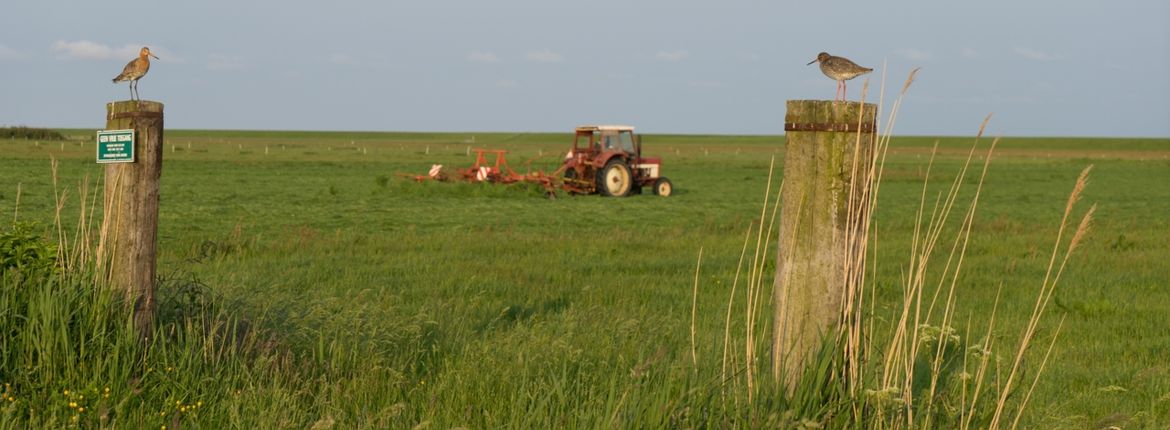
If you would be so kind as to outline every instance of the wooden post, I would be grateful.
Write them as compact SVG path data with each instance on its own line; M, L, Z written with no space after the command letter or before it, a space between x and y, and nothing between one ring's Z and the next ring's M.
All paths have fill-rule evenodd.
M159 183L161 172L163 148L163 104L151 101L120 101L107 104L106 130L135 129L135 162L106 164L104 179L104 212L98 249L99 272L106 276L112 287L124 290L129 303L133 303L135 323L141 337L148 337L153 330L156 304L154 298L156 266L156 251L159 199Z
M866 183L873 156L876 104L807 100L789 100L785 119L786 148L774 296L773 375L786 385L790 393L798 386L806 365L821 350L824 340L834 341L847 312L850 273L862 273L855 265L864 263L864 255L858 255L858 232L864 232L869 188Z

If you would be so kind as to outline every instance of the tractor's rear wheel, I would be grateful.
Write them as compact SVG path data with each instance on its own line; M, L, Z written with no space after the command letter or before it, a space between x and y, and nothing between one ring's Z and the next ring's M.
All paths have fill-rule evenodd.
M670 196L673 191L673 186L670 180L664 177L659 177L655 182L653 186L654 194L660 196L665 197Z
M632 174L630 169L626 163L619 159L613 159L608 162L602 170L598 172L597 179L598 188L601 193L608 196L619 197L623 197L629 194L632 187Z

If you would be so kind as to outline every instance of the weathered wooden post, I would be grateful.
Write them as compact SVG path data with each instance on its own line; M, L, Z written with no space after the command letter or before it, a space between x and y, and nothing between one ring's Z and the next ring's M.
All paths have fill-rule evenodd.
M99 272L106 276L111 286L124 290L129 303L133 303L135 323L141 337L147 337L153 329L156 304L154 297L156 266L156 252L159 200L159 187L163 149L163 105L157 102L132 100L107 103L106 130L134 130L132 147L114 146L113 153L103 154L101 132L99 136L98 162L106 162L104 180L104 216L102 221L98 251Z
M873 158L876 104L809 100L789 100L785 120L786 148L774 296L773 374L775 378L785 384L790 392L798 386L805 366L821 349L825 340L834 341L848 310L850 273L861 273L857 266L864 263L864 255L858 255L858 241L867 225L864 221L868 210L868 176Z

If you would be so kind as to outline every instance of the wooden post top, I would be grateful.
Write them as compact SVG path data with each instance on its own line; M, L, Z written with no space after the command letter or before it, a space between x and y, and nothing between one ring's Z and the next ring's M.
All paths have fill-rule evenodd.
M107 103L107 121L123 118L161 118L163 115L164 105L160 102L152 101L126 100Z
M855 132L859 131L869 133L876 131L876 119L877 105L872 103L830 101L826 100L788 100L785 121L785 131L806 132Z

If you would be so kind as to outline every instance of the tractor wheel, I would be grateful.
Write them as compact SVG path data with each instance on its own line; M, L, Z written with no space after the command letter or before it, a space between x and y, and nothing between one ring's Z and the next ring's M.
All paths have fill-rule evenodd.
M659 177L655 182L653 186L654 194L660 196L665 197L670 196L673 190L673 186L670 180L664 177Z
M616 197L623 197L629 194L632 187L632 174L630 169L626 163L620 159L613 159L608 162L603 169L599 171L596 179L599 191L604 195Z

